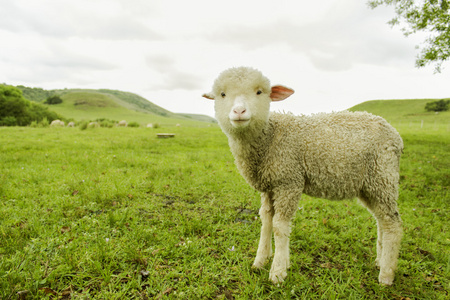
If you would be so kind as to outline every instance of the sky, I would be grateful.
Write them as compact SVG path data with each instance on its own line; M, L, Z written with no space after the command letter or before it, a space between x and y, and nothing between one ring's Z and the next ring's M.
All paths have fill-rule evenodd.
M331 0L311 1L289 0L229 0L225 1L203 0L18 0L0 0L0 83L50 89L79 88L120 90L135 93L164 108L177 113L196 113L214 116L214 102L201 97L202 93L209 92L214 80L220 72L230 67L249 66L261 70L274 84L281 84L294 89L296 93L286 100L272 104L272 110L306 114L344 110L367 100L391 99L450 98L450 62L443 63L442 73L435 74L433 65L419 69L414 66L418 51L415 46L422 44L426 35L403 36L399 26L393 28L386 23L395 16L394 7L368 8L366 0Z

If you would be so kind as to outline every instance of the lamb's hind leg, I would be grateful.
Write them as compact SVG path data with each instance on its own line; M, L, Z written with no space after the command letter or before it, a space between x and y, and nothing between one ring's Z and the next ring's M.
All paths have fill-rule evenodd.
M397 210L392 214L384 214L376 216L379 229L381 233L381 244L382 242L381 254L379 261L380 272L379 275L379 283L386 285L392 285L394 278L395 272L397 268L397 264L402 234L402 230L401 219Z
M392 285L397 267L397 263L402 235L402 222L398 212L396 203L394 200L389 202L377 202L371 206L367 205L368 209L372 212L377 221L378 234L377 247L377 254L376 265L380 268L379 279L379 283L386 285Z
M274 213L273 202L270 198L270 193L261 193L261 207L259 211L260 216L262 224L261 229L259 244L256 257L252 267L258 269L263 267L267 260L272 254L272 231L273 225L272 221Z

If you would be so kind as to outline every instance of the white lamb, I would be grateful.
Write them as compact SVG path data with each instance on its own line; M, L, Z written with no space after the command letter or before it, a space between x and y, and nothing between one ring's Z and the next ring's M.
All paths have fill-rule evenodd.
M259 211L262 223L259 245L253 268L261 268L272 254L271 237L274 232L275 252L269 276L273 283L284 282L289 264L289 241L291 220L297 210L299 200L302 193L312 196L336 200L353 198L357 197L376 218L378 229L377 254L376 264L380 267L379 280L381 284L389 285L393 283L402 233L400 216L397 207L399 172L399 160L404 145L397 131L382 118L365 112L342 112L309 116L295 116L291 114L269 113L270 101L282 101L295 92L283 86L270 86L270 81L257 70L251 68L241 67L226 70L216 79L211 92L202 96L215 100L215 114L222 131L227 135L230 148L235 158L235 162L241 174L252 187L261 192L261 207Z
M96 128L100 127L100 124L97 122L90 122L89 124L88 122L87 128Z
M128 125L127 121L125 120L120 120L122 121L118 122L117 126L122 127L127 127Z
M50 127L64 127L65 125L64 121L59 120L57 119L58 120L53 120L50 125Z

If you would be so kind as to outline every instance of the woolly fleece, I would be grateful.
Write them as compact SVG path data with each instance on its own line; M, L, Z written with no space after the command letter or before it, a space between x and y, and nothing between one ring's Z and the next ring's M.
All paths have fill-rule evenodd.
M378 229L377 258L376 263L381 267L379 279L380 283L389 285L393 282L401 236L401 221L397 208L399 172L399 161L403 146L402 139L396 130L382 118L365 112L351 112L321 113L310 116L295 116L291 114L269 113L270 102L282 100L294 91L280 86L270 88L270 81L260 72L251 68L242 67L226 70L216 79L211 93L203 95L207 98L215 100L216 119L229 140L229 145L240 173L251 186L261 192L262 205L260 211L262 225L260 242L254 267L261 268L267 259L272 254L271 235L273 231L275 238L275 255L269 277L275 283L282 282L287 274L286 270L289 266L289 247L290 221L296 212L302 192L311 196L335 200L348 199L358 197L377 219Z

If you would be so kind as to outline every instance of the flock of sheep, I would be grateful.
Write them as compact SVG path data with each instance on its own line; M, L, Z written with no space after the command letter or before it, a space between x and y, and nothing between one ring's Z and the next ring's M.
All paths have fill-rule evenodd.
M65 122L61 120L54 120L50 123L50 127L65 127ZM96 122L91 122L87 124L87 128L95 128L100 127L100 123ZM122 120L115 125L118 127L127 127L128 125L127 121L126 120ZM157 124L149 123L148 123L146 127L149 128L154 128L159 126ZM67 126L68 127L75 127L75 123L73 122L69 122ZM176 124L177 127L181 126L180 124Z
M245 67L227 69L214 82L211 92L202 96L214 100L216 118L222 130L228 138L230 148L238 169L249 185L261 193L261 207L259 212L262 223L259 245L253 267L262 268L272 254L272 233L275 241L275 252L269 275L270 280L276 284L284 281L289 267L289 238L291 230L291 221L298 209L298 203L303 193L311 196L336 200L356 198L372 213L377 222L378 232L376 265L380 268L378 281L383 285L392 285L394 278L402 233L402 223L397 206L399 174L399 162L403 147L403 142L397 131L382 118L365 112L351 112L323 113L310 116L299 116L269 112L271 101L281 101L293 94L294 90L279 85L271 87L268 79L257 70Z
M57 119L58 120L54 120L50 123L50 127L65 127L65 122ZM93 128L100 127L100 124L97 122L91 122L86 126L89 128ZM129 124L125 121L127 120L123 120L117 123L118 128L119 127L127 127L128 125ZM68 127L75 127L75 123L73 122L69 122L67 126Z

